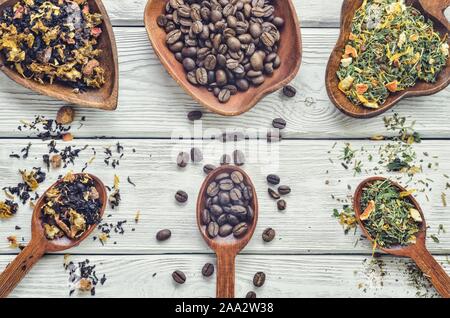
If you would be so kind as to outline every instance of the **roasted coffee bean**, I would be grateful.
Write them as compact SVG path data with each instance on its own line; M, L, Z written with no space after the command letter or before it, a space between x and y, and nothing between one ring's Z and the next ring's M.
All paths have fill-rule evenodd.
M221 226L222 226L226 224L227 222L227 214L223 213L225 214L220 215L217 219L216 221L220 227Z
M224 103L228 102L231 96L231 94L229 90L227 89L222 89L219 94L218 96L219 102Z
M233 233L233 226L229 224L222 224L224 225L220 226L219 232L219 236L223 237L227 237Z
M179 30L177 29L172 31L167 34L166 39L167 44L172 45L176 43L181 37L182 36L182 32Z
M199 120L202 118L203 114L201 111L192 111L188 113L188 118L190 121L194 121Z
M156 235L156 239L159 241L164 241L168 240L171 236L171 231L167 229L166 229L159 231Z
M204 209L201 213L201 221L203 225L207 225L211 222L211 218L210 213L208 209Z
M162 15L158 16L157 20L157 24L161 27L165 27L167 23L168 20L166 16L165 15Z
M239 218L232 214L228 214L226 215L228 224L232 225L233 227L240 223L240 222Z
M206 85L208 82L208 74L206 69L202 67L196 69L195 74L197 82L200 85Z
M220 190L225 191L229 191L234 188L234 184L232 180L230 179L224 179L219 182L219 186Z
M282 186L278 187L278 193L281 195L286 195L291 193L291 188L288 186Z
M187 58L183 59L183 65L184 69L188 72L192 71L196 68L196 64L194 60L190 58Z
M249 291L246 295L246 297L244 298L253 299L257 298L257 296L255 292L251 291Z
M225 179L229 179L230 178L230 174L228 173L222 173L218 175L217 175L215 179L215 181L219 182L220 181Z
M211 54L205 58L204 65L207 70L211 71L215 70L217 63L217 57Z
M214 238L218 236L219 232L219 225L215 222L210 222L208 226L207 227L207 233L210 238Z
M188 201L188 194L184 191L180 190L176 192L175 197L176 201L178 201L180 203L184 203Z
M248 90L249 88L249 82L245 79L239 79L236 81L236 85L239 90L244 92Z
M177 165L182 168L186 167L189 162L190 158L189 159L189 154L185 152L180 152L177 157Z
M267 182L273 185L278 185L280 182L280 178L279 176L274 174L271 174L267 176Z
M215 170L217 168L213 165L211 164L207 164L203 167L203 171L206 173L204 174L208 174Z
M186 282L186 278L185 274L181 271L179 270L177 270L172 273L172 277L175 282L179 284L184 284Z
M276 234L274 229L270 228L268 228L263 232L262 237L265 242L270 242L274 239Z
M220 163L222 166L225 165L229 165L231 162L231 156L227 154L223 154L221 158Z
M244 177L242 173L238 171L233 171L231 174L231 180L236 184L240 184L244 181ZM236 159L235 161L235 162L237 166Z
M229 192L220 192L219 195L219 202L222 206L227 205L231 202L229 201L231 201Z
M264 272L258 272L254 275L253 282L254 286L257 287L262 287L264 285L266 278L266 276Z
M244 223L240 223L233 228L233 233L234 237L239 238L241 238L247 234L249 228L247 223L243 222Z
M233 157L234 163L236 166L243 166L245 163L245 156L243 152L239 150L235 150L233 153Z
M280 195L274 190L270 188L269 187L268 192L271 198L276 199L274 200L278 200L280 199Z
M242 194L241 190L237 189L239 188L235 188L230 191L230 199L234 202L236 202L242 199Z
M287 206L287 202L284 200L280 200L277 202L277 206L279 211L283 211L286 210Z
M210 263L207 263L203 266L202 271L202 275L205 277L211 277L213 275L215 270L214 265Z
M218 184L215 182L214 182L210 184L209 185L207 188L207 192L208 196L212 197L216 196L219 192L220 190Z
M210 209L211 214L217 218L221 215L223 214L223 210L221 206L217 204L213 204Z
M286 128L286 124L287 124L285 120L281 118L277 118L273 120L272 125L274 128L279 129L284 129Z
M252 207L250 206L248 206L247 209L247 213L246 217L248 222L252 222L254 218L254 211Z
M287 97L291 98L296 96L297 91L296 90L293 86L288 85L283 88L283 94Z
M203 161L203 155L202 151L198 148L195 147L191 149L190 154L192 162L197 163Z

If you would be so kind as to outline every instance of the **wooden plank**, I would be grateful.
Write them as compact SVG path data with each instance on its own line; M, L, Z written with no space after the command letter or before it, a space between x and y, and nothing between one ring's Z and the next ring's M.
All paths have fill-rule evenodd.
M333 146L333 141L286 141L269 145L264 141L239 142L236 147L247 153L247 163L244 167L253 179L257 190L260 206L260 219L254 236L244 253L320 254L327 253L371 253L371 246L365 241L360 241L360 233L344 235L342 228L332 216L333 209L342 207L342 203L332 199L332 195L344 200L353 190L348 190L347 185L354 189L367 175L354 176L352 171L346 171L337 160L333 165L327 158L340 156L345 142L339 142L332 155L327 153ZM210 253L198 232L195 219L195 204L198 190L204 178L201 164L191 164L184 170L178 169L174 159L180 150L189 151L192 143L188 141L180 142L160 140L120 140L125 149L125 155L116 170L105 166L102 147L115 146L114 140L78 140L75 144L82 145L89 144L97 149L97 157L87 171L97 174L107 185L112 185L115 172L120 177L123 201L117 210L108 210L105 215L112 214L106 221L112 223L128 219L123 236L114 234L104 247L97 241L89 239L71 253L111 254ZM418 156L424 159L424 173L417 178L431 178L433 190L428 202L423 194L419 193L418 199L426 213L430 234L437 234L439 225L443 225L447 232L439 235L440 245L428 238L428 246L434 254L450 254L450 215L447 208L442 205L441 194L445 189L446 179L443 174L450 174L450 152L449 141L426 141L417 147ZM1 140L0 145L0 166L1 186L14 185L21 180L17 170L42 165L42 155L46 150L46 144L34 144L30 151L30 158L27 162L7 158L12 151L16 152L27 144L27 140ZM27 242L30 238L29 226L31 211L23 206L14 218L0 222L0 254L18 252L8 247L6 236L13 234ZM277 211L276 202L268 196L266 177L270 173L279 173L283 183L292 187L292 194L287 197L288 209L283 214ZM225 153L232 154L235 144L210 141L202 144L196 142L196 146L203 147L205 162L217 164L221 155ZM352 142L354 150L364 146L375 159L379 144L367 141ZM160 244L155 239L156 231L167 227L174 232L170 241ZM260 235L268 227L273 227L278 233L274 242L265 245ZM191 196L187 205L181 206L174 201L174 193L181 188ZM78 172L92 156L92 150L85 150L73 169ZM421 152L426 152L431 156L439 156L439 169L426 169L428 161L436 159L425 158ZM40 193L56 179L62 171L51 171L46 181L39 189ZM134 216L139 209L142 216L138 224L134 224ZM135 184L136 189L126 181L128 175ZM376 164L364 162L364 170ZM13 230L17 224L23 229L17 231ZM329 186L325 185L326 180L330 181Z
M303 28L314 27L338 27L342 0L326 0L322 1L306 0L293 0L296 9ZM114 0L104 0L105 7L107 8L111 21L114 26L143 26L143 13L147 0L124 0L120 1Z
M413 283L414 277L410 272L411 263L404 259L389 257L380 258L381 267L370 263L372 258L365 256L325 256L238 255L236 267L236 297L244 297L249 290L255 290L259 298L274 297L318 297L322 298L333 297L435 297L436 293L433 288L428 288L426 280L419 280L420 284ZM107 279L104 285L96 288L96 297L168 297L172 298L195 297L215 297L215 275L207 280L201 276L201 268L207 262L215 263L215 257L208 255L165 255L143 256L94 256L74 255L69 258L77 263L89 258L92 264L96 264L96 271L99 276L105 274ZM46 256L37 264L12 293L10 297L69 297L68 274L63 267L63 256ZM253 287L252 279L256 271L264 271L266 275L266 284L260 288ZM187 275L187 282L183 285L177 285L172 281L171 272L180 269ZM0 256L0 268L4 268L8 262L12 260L12 256ZM441 256L437 258L449 272L450 266L446 258ZM72 297L91 297L76 291Z
M124 137L170 137L178 131L188 131L192 136L195 131L204 133L195 137L208 137L227 130L268 129L271 125L273 118L282 117L288 121L288 128L284 134L285 138L363 138L384 132L384 126L381 118L362 120L352 119L340 113L328 99L324 83L324 77L327 60L338 34L338 30L328 29L309 29L304 31L304 62L299 75L292 84L298 88L298 95L293 99L284 98L279 91L266 98L247 114L234 118L226 118L210 113L206 114L202 122L198 122L194 125L186 119L188 111L201 109L166 73L153 52L143 28L116 28L118 44L121 76L119 110L110 113L83 109L77 109L79 118L86 116L87 120L83 128L75 133L81 137L105 136ZM56 111L63 103L38 95L18 86L0 74L0 108L2 112L0 119L0 137L25 137L15 129L21 119L31 119L37 114L43 115L53 118ZM444 91L432 96L404 100L394 110L419 122L417 127L425 138L450 138L450 113L448 109L448 101L450 97L450 87ZM314 101L312 105L305 102L306 99Z

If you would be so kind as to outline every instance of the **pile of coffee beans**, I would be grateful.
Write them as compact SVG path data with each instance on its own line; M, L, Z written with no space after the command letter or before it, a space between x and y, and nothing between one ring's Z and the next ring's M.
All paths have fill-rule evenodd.
M232 235L236 238L241 238L246 235L254 219L254 207L252 206L253 192L252 187L247 184L242 173L236 170L230 173L226 172L217 175L207 187L205 195L205 208L202 212L201 219L202 224L206 226L206 233L210 238L225 237Z
M280 17L275 16L274 0L169 0L166 5L165 12L157 18L158 25L166 30L166 44L186 70L188 80L191 84L205 87L215 95L221 103L225 103L239 91L247 91L251 85L258 86L264 83L266 76L270 76L282 64L278 53L280 38L280 30L284 25L284 20Z

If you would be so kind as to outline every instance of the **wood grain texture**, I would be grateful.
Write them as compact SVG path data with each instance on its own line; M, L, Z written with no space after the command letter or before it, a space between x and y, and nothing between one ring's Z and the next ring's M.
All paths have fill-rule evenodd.
M408 274L411 263L405 259L389 257L381 257L382 267L371 265L371 258L367 256L330 256L262 255L239 255L236 264L236 297L244 297L248 291L254 290L259 298L274 297L317 297L321 298L334 297L437 297L436 292L431 288L427 290L425 281L419 280L420 284L415 288L414 276ZM106 274L107 280L104 285L96 288L96 297L159 297L163 298L204 297L215 297L215 276L206 279L201 276L201 268L207 262L215 263L215 258L210 255L158 255L136 256L94 256L72 255L69 259L75 262L84 261L87 257L96 267L97 275ZM68 281L68 274L63 267L63 255L57 256L45 256L33 269L11 295L11 297L68 297L69 292ZM255 288L251 282L256 271L265 271L267 279L263 287ZM187 282L179 286L172 281L171 273L175 270L181 270L187 275ZM4 267L13 256L0 256L0 267ZM450 266L444 256L437 259L450 272ZM72 298L91 296L75 292Z
M353 176L353 171L346 171L336 159L340 155L345 142L339 142L331 155L327 153L332 147L335 141L284 141L279 144L252 141L238 144L238 148L246 153L248 163L243 167L255 184L259 201L259 220L254 236L242 253L280 254L371 253L371 245L365 240L360 240L360 232L344 234L342 228L332 216L333 209L341 209L343 204L332 199L333 194L339 199L344 199L355 190L357 185L369 175ZM69 253L116 254L211 253L198 231L195 213L196 198L201 184L205 177L200 164L191 164L185 169L178 169L174 161L179 151L189 151L192 144L186 141L178 143L161 140L120 140L125 149L125 155L116 171L104 165L102 147L112 146L113 150L116 142L112 140L79 140L73 144L95 146L98 156L86 171L93 172L107 185L112 186L115 173L120 177L123 201L117 210L106 209L105 215L113 214L105 221L112 223L123 220L129 221L124 226L126 232L123 236L114 233L104 247L100 242L88 239ZM429 226L428 234L437 235L439 224L443 225L447 232L439 235L439 245L427 237L428 246L433 254L450 254L450 215L441 200L441 192L450 193L445 188L448 181L442 174L450 174L450 149L448 141L425 141L417 147L418 156L424 159L424 173L419 178L430 178L433 191L428 194L429 200L420 192L418 196ZM16 184L21 180L17 170L41 164L41 156L46 150L46 145L33 145L30 151L30 159L26 162L7 158L12 151L17 151L27 144L26 140L0 141L0 172L3 186ZM29 240L31 211L26 207L21 207L17 215L9 220L0 221L0 253L17 253L8 244L6 237L15 234L20 242ZM288 208L283 214L277 211L276 202L268 196L266 177L270 173L279 173L283 183L292 187L292 194L286 197ZM205 163L218 164L220 156L225 153L231 154L235 147L230 143L211 142L204 142ZM375 157L380 143L360 141L351 143L354 150L364 146ZM278 232L275 240L267 245L261 238L263 230L271 226ZM155 238L156 232L166 228L173 230L170 241L158 243ZM79 171L92 156L92 152L89 147L81 156L74 169ZM188 193L189 201L184 205L177 204L174 198L175 192L181 189ZM37 192L42 193L64 170L50 172L47 180ZM435 161L439 162L439 168L427 169L427 164ZM141 211L140 221L135 225L134 220L137 211ZM128 176L136 184L136 188L126 181ZM17 224L23 229L17 231L13 230ZM369 169L371 165L365 162L364 169ZM330 163L329 157L335 158L334 164ZM424 157L423 152L427 152L430 157ZM132 148L136 148L136 153L132 153ZM201 147L201 142L194 145ZM436 155L439 159L430 158ZM329 185L324 184L329 179Z
M87 120L83 128L75 132L77 137L109 136L122 137L169 137L177 132L187 132L193 134L194 129L202 131L205 137L221 133L216 130L268 129L274 117L281 117L287 119L287 130L283 133L286 138L352 138L367 137L384 131L382 119L378 118L362 121L349 118L336 109L327 96L324 79L326 64L339 32L337 29L305 29L302 35L304 44L303 61L301 73L292 83L298 90L297 96L292 99L284 98L281 92L277 92L264 99L251 111L236 118L226 118L210 113L205 114L201 127L195 127L185 118L189 111L202 109L175 83L165 71L154 54L148 41L144 28L116 28L115 32L118 45L120 68L120 89L119 108L114 112L104 112L77 108L77 119L86 116ZM53 117L62 103L33 93L9 81L4 75L0 73L0 137L25 137L15 129L21 119L30 119L37 114ZM448 101L450 97L450 88L432 96L403 100L394 111L418 121L417 128L425 138L450 138L450 112L448 112ZM312 105L304 100L312 101Z

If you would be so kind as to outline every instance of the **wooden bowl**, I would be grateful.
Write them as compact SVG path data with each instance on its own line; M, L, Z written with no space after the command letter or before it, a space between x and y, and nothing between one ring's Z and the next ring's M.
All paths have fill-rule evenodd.
M176 60L174 55L167 47L165 42L166 34L165 30L159 27L156 21L157 17L163 13L167 1L155 0L149 0L146 7L144 17L146 29L155 52L163 65L167 71L182 88L198 102L211 111L218 114L226 116L234 116L239 115L248 111L258 103L262 98L286 85L295 77L299 70L301 63L301 47L302 49L300 27L296 12L291 0L279 1L275 1L275 15L282 17L285 21L285 25L281 31L281 40L278 54L280 55L282 62L280 68L276 70L272 76L266 78L266 81L258 87L252 87L246 92L241 92L231 98L229 102L225 103L220 103L215 96L204 87L197 87L188 82L185 71L181 63Z
M349 36L354 15L357 9L361 7L363 0L344 0L341 15L341 32L338 40L329 60L326 71L326 86L328 94L331 100L340 111L352 117L359 118L370 118L381 114L389 110L403 98L418 96L430 95L438 92L447 87L450 83L450 57L447 62L447 66L443 69L439 75L436 83L427 83L420 80L415 86L400 92L394 93L389 96L386 102L377 109L371 109L361 106L354 105L338 88L339 80L336 74L340 66L343 51ZM444 10L450 5L450 0L406 0L406 4L414 7L420 11L424 16L430 19L434 22L434 29L442 35L448 34L450 29L449 24L444 14Z
M101 13L103 17L102 33L98 40L98 46L103 52L98 59L101 65L105 70L106 83L99 89L93 89L89 88L86 92L78 93L74 93L72 88L61 83L47 84L41 84L33 80L29 79L23 77L14 70L8 67L3 54L0 54L0 69L10 78L19 84L38 93L71 103L88 107L109 110L116 110L118 101L118 64L117 49L114 35L108 15L101 1L102 0L88 0L91 11ZM0 13L6 8L13 6L19 0L0 0Z

